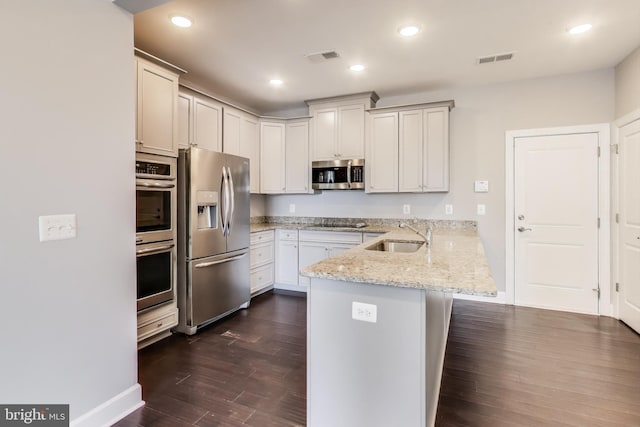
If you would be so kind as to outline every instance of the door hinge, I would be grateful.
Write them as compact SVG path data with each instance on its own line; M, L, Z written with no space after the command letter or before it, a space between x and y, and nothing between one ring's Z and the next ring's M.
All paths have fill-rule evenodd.
M596 292L597 292L597 298L600 299L600 290L599 283L597 288L593 288L592 290Z
M597 227L599 230L601 223L600 218L597 218Z
M615 219L616 223L619 223L619 213L616 213L615 215Z
M620 285L617 281L615 284L615 291L618 292L619 292L620 286Z
M615 144L615 154L619 154L619 144Z
M599 145L597 148L597 156L600 157L601 155L601 149Z

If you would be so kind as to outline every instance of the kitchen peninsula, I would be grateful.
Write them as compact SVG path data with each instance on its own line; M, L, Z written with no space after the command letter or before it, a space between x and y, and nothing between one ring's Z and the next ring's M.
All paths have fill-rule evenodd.
M310 278L307 299L307 420L309 426L351 426L355 425L382 426L394 425L413 426L434 425L450 318L453 292L484 296L495 296L497 291L486 260L483 247L475 228L460 229L434 228L430 246L424 245L421 237L406 230L391 231L373 240L305 268L301 274ZM398 242L398 249L410 251L418 246L413 252L392 252L385 249ZM402 242L418 242L413 248L402 246Z

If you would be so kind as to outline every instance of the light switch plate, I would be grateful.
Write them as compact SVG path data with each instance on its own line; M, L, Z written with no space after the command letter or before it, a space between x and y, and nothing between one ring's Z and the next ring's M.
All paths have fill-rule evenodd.
M478 204L477 207L477 215L485 215L486 213L486 206L483 204Z
M404 204L403 207L403 214L410 214L411 212L411 206L408 204Z
M296 208L295 204L289 204L289 213L295 213L295 208Z
M372 304L368 304L354 301L352 303L352 319L357 320L373 323L377 323L377 306Z
M446 204L445 207L445 214L448 215L453 215L453 205L449 204Z
M476 180L474 186L474 191L477 193L484 193L489 192L489 181L485 180Z
M76 214L65 214L63 215L39 216L39 238L41 242L53 240L59 240L75 238L76 236Z

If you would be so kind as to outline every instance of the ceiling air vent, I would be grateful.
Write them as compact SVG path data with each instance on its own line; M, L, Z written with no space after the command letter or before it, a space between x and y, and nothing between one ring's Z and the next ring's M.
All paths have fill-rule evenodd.
M335 51L331 50L330 51L326 51L311 53L305 55L310 61L314 63L323 62L332 59L339 58L339 54Z
M507 61L513 59L515 52L511 52L509 53L505 53L488 56L478 58L477 61L478 65L503 61Z

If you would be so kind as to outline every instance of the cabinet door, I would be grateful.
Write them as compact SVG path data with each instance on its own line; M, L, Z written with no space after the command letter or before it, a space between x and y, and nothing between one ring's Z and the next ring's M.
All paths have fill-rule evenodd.
M441 108L425 109L423 119L424 126L423 177L424 191L437 192L445 192L449 190L449 111L447 107Z
M270 194L285 193L285 125L281 123L261 122L261 129L260 166L260 179L261 193Z
M365 176L366 184L366 191L371 193L378 192L398 192L398 112L387 113L371 114L369 120L369 131L367 145L367 155L365 164L366 172Z
M365 123L364 104L351 105L339 107L338 112L338 126L339 132L337 157L344 159L357 159L364 158L364 135Z
M178 97L178 79L177 75L146 61L138 59L137 76L137 151L177 157L178 153L177 141L178 135L177 101Z
M285 163L285 185L287 193L309 193L309 161L308 157L309 131L308 121L287 123L286 128L285 144L286 148Z
M301 241L299 244L299 268L300 270L307 266L308 266L329 257L329 249L328 244L316 242L305 242ZM309 286L309 278L301 276L299 278L299 284L302 286Z
M354 244L342 243L337 244L333 243L329 248L329 256L335 256L352 248L356 246L358 246L358 244Z
M214 102L195 97L194 102L194 144L201 148L219 152L222 151L222 105Z
M276 282L281 284L298 285L298 241L280 241L278 245L278 250L276 258Z
M178 99L178 148L188 148L192 140L192 126L191 122L193 97L179 92Z
M312 140L313 150L313 160L334 160L337 156L338 125L337 108L327 108L316 110L313 114L313 136Z
M241 120L240 126L239 155L250 159L250 191L252 194L256 194L260 192L260 149L259 126L257 118L249 115L244 115Z
M399 114L399 192L423 192L423 110L402 111Z
M223 117L223 151L226 153L236 155L240 155L240 146L241 130L242 116L240 111L225 107Z

